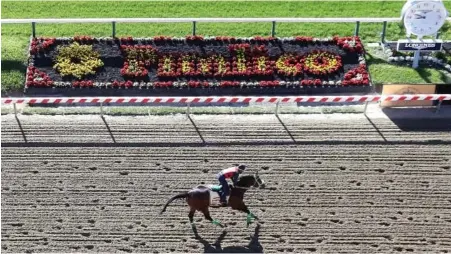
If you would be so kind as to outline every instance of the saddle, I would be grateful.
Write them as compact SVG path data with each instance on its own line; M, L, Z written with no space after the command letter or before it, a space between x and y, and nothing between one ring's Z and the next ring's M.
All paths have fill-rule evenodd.
M217 192L219 193L222 189L222 185L210 185L209 187L212 191Z

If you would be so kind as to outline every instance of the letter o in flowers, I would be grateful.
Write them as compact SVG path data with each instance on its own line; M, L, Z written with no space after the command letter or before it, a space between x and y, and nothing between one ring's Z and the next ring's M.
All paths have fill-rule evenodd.
M311 74L321 76L331 74L337 72L342 66L342 61L340 56L336 54L330 52L324 51L314 51L308 54L303 57L300 61L304 67L304 71Z

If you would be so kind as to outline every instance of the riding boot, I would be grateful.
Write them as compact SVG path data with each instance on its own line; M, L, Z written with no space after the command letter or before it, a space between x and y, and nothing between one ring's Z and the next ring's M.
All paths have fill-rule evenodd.
M221 206L224 207L228 205L227 202L226 198L223 194L220 199Z

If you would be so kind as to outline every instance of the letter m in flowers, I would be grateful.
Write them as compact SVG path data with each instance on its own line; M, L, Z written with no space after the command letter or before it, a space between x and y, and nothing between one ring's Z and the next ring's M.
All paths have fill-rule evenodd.
M183 74L181 75L190 76L195 76L199 74L199 72L194 68L196 67L195 63L197 60L197 59L196 55L192 54L183 54L183 55L179 57L178 63L178 67L177 72Z

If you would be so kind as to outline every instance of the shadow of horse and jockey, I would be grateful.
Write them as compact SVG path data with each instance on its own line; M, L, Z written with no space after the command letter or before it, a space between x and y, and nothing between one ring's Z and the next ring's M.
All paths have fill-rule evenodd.
M209 207L217 207L214 201L220 197L221 186L209 185L199 185L189 190L174 196L168 200L160 213L161 214L166 211L167 208L170 203L177 199L185 199L190 208L188 216L192 228L194 232L197 232L193 219L196 211L203 213L205 219L218 226L225 227L218 221L213 219L210 214ZM247 214L247 228L251 224L254 219L259 221L259 218L251 212L243 201L245 192L251 188L264 188L265 186L264 182L260 177L257 170L254 175L246 175L240 176L235 186L230 186L230 194L228 198L228 206L235 210L243 212Z
M224 230L221 235L217 239L214 244L211 244L199 235L196 229L194 229L195 238L204 245L204 253L263 253L263 246L260 244L259 239L260 225L258 224L256 225L254 233L251 237L249 244L246 246L231 246L223 247L221 246L222 242L227 234Z

